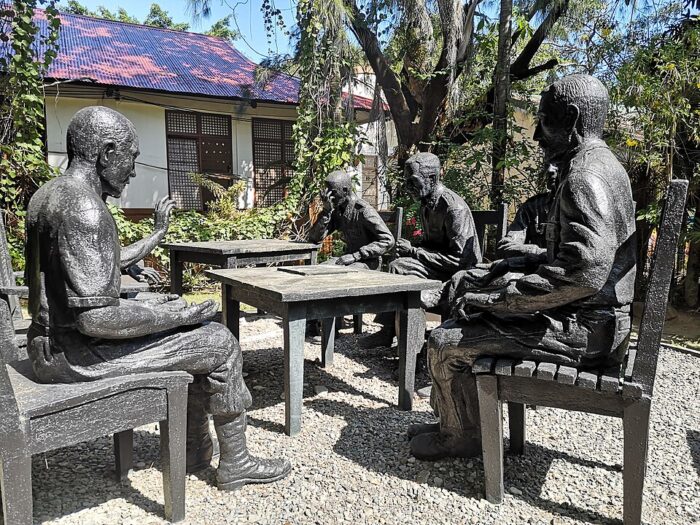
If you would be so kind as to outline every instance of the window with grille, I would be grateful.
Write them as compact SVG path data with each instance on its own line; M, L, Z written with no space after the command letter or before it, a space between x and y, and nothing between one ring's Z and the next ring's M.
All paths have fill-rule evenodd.
M166 115L167 156L170 197L175 200L178 208L201 210L212 196L207 190L203 189L191 179L190 174L195 173L209 174L216 177L217 182L228 181L227 186L233 178L231 119L228 115L209 114L168 110Z
M255 206L269 206L281 200L285 195L292 173L292 167L294 152L294 145L292 139L292 133L293 121L266 119L252 119L253 139Z

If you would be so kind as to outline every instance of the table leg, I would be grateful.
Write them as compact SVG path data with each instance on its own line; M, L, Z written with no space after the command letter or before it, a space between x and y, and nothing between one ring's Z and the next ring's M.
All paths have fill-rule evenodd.
M170 289L172 294L182 295L183 289L183 263L180 259L178 252L172 249L170 251L170 270L171 284Z
M322 321L322 341L321 366L325 368L333 364L334 347L335 337L335 328L336 320L335 316L330 318L324 318Z
M240 340L240 302L233 299L232 286L227 284L222 284L222 321L225 326L227 326L237 340Z
M233 269L237 268L237 258L234 256L230 256L225 259L225 263L221 266L225 269Z
M317 264L317 254L318 254L317 250L312 250L310 254L310 258L306 262L307 265L313 265Z
M304 304L298 305L290 304L283 319L284 335L284 367L285 409L285 433L290 436L298 434L301 428L301 415L303 396L303 380L304 346L306 323L306 308Z
M406 309L398 312L399 316L398 346L399 352L399 386L398 407L402 410L411 410L415 385L415 373L417 356L423 345L425 334L425 326L424 315L420 307L420 293L407 293Z

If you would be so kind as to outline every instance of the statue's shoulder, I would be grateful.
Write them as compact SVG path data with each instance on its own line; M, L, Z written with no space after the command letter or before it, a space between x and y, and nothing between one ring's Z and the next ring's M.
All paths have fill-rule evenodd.
M448 209L469 209L469 208L464 199L458 194L452 190L444 186L440 199L446 204Z
M87 184L73 177L65 176L59 176L43 185L37 190L30 201L28 212L30 216L34 216L38 219L42 218L51 223L75 223L98 224L104 221L109 212L104 202Z
M362 199L358 198L355 203L355 210L363 215L363 216L368 217L378 216L378 213L376 209L368 203Z

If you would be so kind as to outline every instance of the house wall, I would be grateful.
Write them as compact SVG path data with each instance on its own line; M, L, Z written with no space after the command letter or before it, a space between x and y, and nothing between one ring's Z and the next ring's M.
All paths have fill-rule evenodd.
M247 181L247 193L241 197L240 206L247 207L253 206L253 166L252 117L296 120L296 107L287 105L259 104L254 108L247 103L193 97L160 95L126 90L119 90L120 100L106 97L106 90L102 88L72 86L56 92L48 92L46 98L46 112L47 138L50 164L64 170L67 163L65 137L66 129L73 115L81 108L93 105L103 105L119 111L132 121L139 137L141 155L137 158L136 176L127 187L121 199L112 201L138 216L151 210L158 201L169 192L168 185L165 116L165 108L231 115L232 125L232 152L234 173Z

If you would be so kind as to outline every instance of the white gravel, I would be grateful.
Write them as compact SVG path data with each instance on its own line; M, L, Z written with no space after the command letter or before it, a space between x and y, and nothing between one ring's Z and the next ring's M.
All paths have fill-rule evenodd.
M482 499L483 471L481 460L446 460L434 463L418 461L409 455L405 429L409 423L432 420L428 401L416 399L414 411L409 413L396 410L397 385L391 374L398 360L389 349L358 350L353 334L338 339L334 366L326 371L318 365L320 346L306 345L304 413L301 435L291 439L283 434L284 404L282 397L282 332L275 318L250 316L241 326L247 381L254 398L247 435L250 449L260 455L285 455L295 467L289 477L272 485L248 486L235 493L220 492L213 486L214 468L187 479L187 524L251 523L288 525L311 524L525 524L622 523L622 429L621 420L549 409L528 410L527 450L523 457L505 456L506 497L503 506L493 506ZM126 484L115 482L110 437L33 457L35 521L66 524L163 524L163 501L157 429L153 424L135 432L135 468ZM700 360L693 356L662 349L655 394L645 498L644 521L650 525L700 525Z

